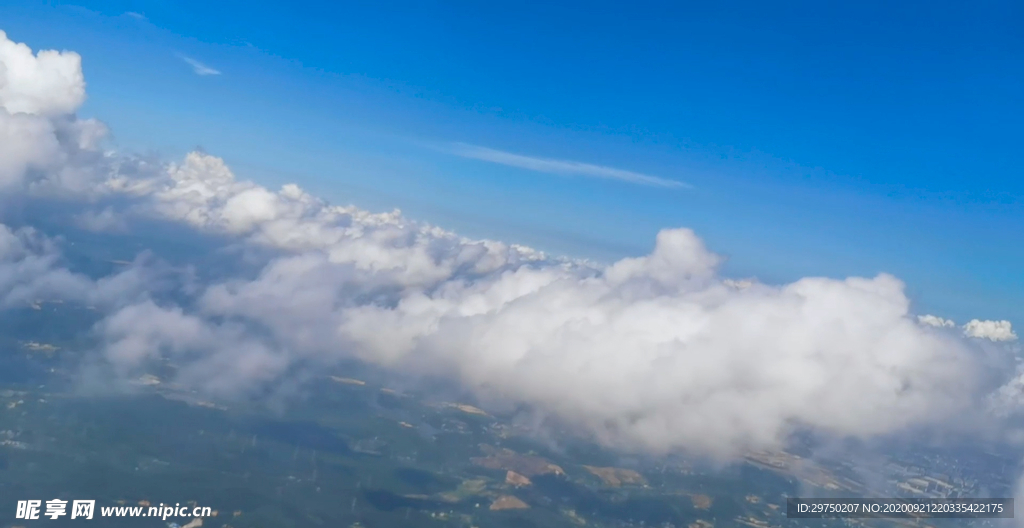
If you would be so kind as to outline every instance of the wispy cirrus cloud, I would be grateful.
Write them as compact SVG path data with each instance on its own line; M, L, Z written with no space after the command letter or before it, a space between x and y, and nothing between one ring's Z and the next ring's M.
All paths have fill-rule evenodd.
M616 180L634 184L666 188L693 188L689 184L678 181L627 170L575 161L535 157L512 153L484 147L462 143L454 143L447 150L451 153L461 157L480 160L539 172L562 175L583 176L596 178Z
M195 74L202 76L221 75L220 71L192 58L178 53L178 57L192 67Z

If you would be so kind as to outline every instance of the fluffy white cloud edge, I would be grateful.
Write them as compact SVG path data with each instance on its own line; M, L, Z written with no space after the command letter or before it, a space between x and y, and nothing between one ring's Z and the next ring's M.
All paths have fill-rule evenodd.
M1011 322L1004 320L995 321L974 319L965 324L963 328L965 335L976 338L987 339L993 341L1013 341L1017 339L1017 336L1013 330Z
M1011 322L1006 320L982 320L974 319L963 325L962 329L965 336L999 342L1015 341L1018 337L1013 330ZM933 315L920 315L917 320L922 324L938 328L953 328L957 326L954 321Z

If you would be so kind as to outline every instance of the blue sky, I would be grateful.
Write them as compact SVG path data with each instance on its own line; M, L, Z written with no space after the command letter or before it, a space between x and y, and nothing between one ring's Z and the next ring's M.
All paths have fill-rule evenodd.
M691 226L717 251L729 257L727 273L781 282L809 275L846 276L892 272L907 282L920 311L957 318L1007 318L1024 325L1024 186L1020 158L1024 73L1020 3L865 2L708 3L455 3L163 1L52 3L11 1L0 7L0 29L35 48L72 49L82 54L90 98L82 113L107 121L120 148L160 153L171 159L198 145L228 161L239 175L273 185L295 180L330 201L378 209L401 208L410 215L471 235L527 243L550 251L607 260L646 252L660 227Z

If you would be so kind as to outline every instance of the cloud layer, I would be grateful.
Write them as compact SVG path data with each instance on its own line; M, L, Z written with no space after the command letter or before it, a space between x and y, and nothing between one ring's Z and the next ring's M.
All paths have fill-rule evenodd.
M81 130L98 130L73 118L80 77L77 55L41 53L0 41L0 71L17 71L17 86L0 89L0 124L19 134L40 127L14 148L0 147L0 173L8 193L25 192L42 182L82 201L81 224L92 229L128 229L140 217L187 226L196 233L263 251L258 274L218 280L187 292L188 303L153 296L154 267L139 262L128 273L95 282L62 269L55 243L30 231L0 230L0 299L21 300L48 290L81 291L80 298L104 299L108 316L98 325L103 357L117 375L132 377L163 357L180 366L178 381L215 394L237 395L286 380L301 368L324 368L352 358L405 373L449 378L486 401L526 406L609 445L658 452L679 449L728 458L749 449L781 447L795 430L809 429L840 437L870 438L950 422L992 399L991 362L983 359L978 342L951 329L956 324L939 317L913 315L901 281L889 275L841 280L813 277L782 285L732 280L719 274L720 259L689 229L662 230L651 253L604 266L551 257L526 247L466 237L407 219L400 212L378 213L326 204L291 184L277 191L236 179L221 158L194 152L178 163L164 164L100 153ZM471 147L483 159L539 170L614 178L662 186L648 176L570 162L533 159ZM972 321L963 328L969 337L1004 340L1015 336L1008 322ZM47 72L71 68L62 85ZM1006 400L1013 401L1014 387L1005 385Z
M376 215L357 209L328 206L290 185L277 192L236 180L220 159L195 152L154 179L112 182L112 186L149 202L145 211L207 232L233 236L284 252L268 263L257 278L209 285L192 313L153 306L127 308L194 329L161 334L136 321L111 334L113 361L166 351L218 366L196 370L217 375L218 385L234 388L274 379L298 363L330 364L350 357L402 371L455 378L482 397L525 404L573 425L606 443L660 451L684 448L726 457L750 448L781 446L796 428L809 428L843 436L873 436L942 421L980 402L984 368L973 357L970 343L911 314L902 283L889 275L841 280L810 278L780 286L730 281L717 275L719 260L691 230L663 230L652 254L600 267L569 261L558 262L522 247L463 239L449 232L407 221L399 212ZM229 350L215 336L235 336L239 328L258 328L269 336L265 343ZM204 336L182 346L181 335Z

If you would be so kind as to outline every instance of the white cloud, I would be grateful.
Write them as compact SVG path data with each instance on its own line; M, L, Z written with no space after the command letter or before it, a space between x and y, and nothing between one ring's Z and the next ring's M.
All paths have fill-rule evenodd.
M973 319L963 326L965 335L975 338L987 339L993 341L1012 341L1017 339L1017 335L1013 331L1011 322L1004 320L1000 321L982 320Z
M0 188L18 188L28 185L39 190L67 190L82 192L96 176L94 169L101 164L102 156L96 149L106 134L106 127L94 120L79 120L72 116L85 99L85 84L79 55L72 52L41 51L35 55L26 45L11 41L4 32L0 30Z
M179 58L191 66L195 74L200 76L221 75L220 71L210 67L197 60L184 55L179 55Z
M60 255L53 241L28 228L14 230L0 223L0 306L8 307L21 304L25 305L41 297L61 296L63 295L80 296L90 287L89 281L84 277L72 273L60 265Z
M107 357L119 370L126 373L150 360L168 357L183 366L178 379L211 394L234 396L256 387L257 383L274 380L288 367L290 360L286 355L276 352L259 340L247 335L246 329L239 325L214 325L195 316L186 314L178 307L162 307L149 300L120 309L100 325L100 330L109 344L105 351Z
M933 315L922 315L918 317L918 321L922 324L939 328L951 328L956 326L954 321Z
M220 159L194 152L159 179L138 184L153 214L285 251L254 280L235 280L209 286L191 317L210 325L209 334L224 332L217 320L260 326L271 338L257 349L260 366L252 383L263 383L268 372L305 362L329 364L349 356L390 368L452 377L485 398L527 404L609 444L663 450L682 448L728 457L749 448L779 447L796 427L809 427L843 436L868 436L898 432L911 425L939 422L977 402L983 368L972 359L969 345L951 334L936 333L912 316L901 282L889 276L840 280L809 278L781 286L725 280L717 274L718 257L690 230L664 230L650 256L624 259L607 267L555 261L527 250L494 242L467 240L445 231L411 222L397 212L380 215L324 204L293 186L274 192L236 179ZM253 371L245 363L217 360L222 384L243 388ZM192 348L218 357L224 352L200 339ZM172 335L167 344L147 333L149 349L174 348ZM132 342L131 329L146 325L126 325L118 341Z
M144 255L120 272L98 280L70 271L63 262L63 258L57 241L46 236L31 228L12 229L0 223L0 309L27 305L41 299L58 299L76 301L91 305L114 307L133 303L146 297L147 293L158 287L169 270L152 262L148 256Z
M81 69L81 57L73 52L42 51L35 55L27 45L11 41L4 32L0 31L0 76L0 106L9 114L23 114L54 116L73 113L85 100L85 84Z
M311 269L292 260L277 262L255 282L212 288L205 298L205 309L217 315L244 316L273 330L278 339L294 348L327 352L346 342L359 358L388 367L454 377L484 397L525 403L575 425L609 444L660 450L684 448L721 456L734 455L747 448L779 447L794 427L807 426L841 435L864 436L898 431L910 424L943 419L947 411L964 408L971 400L974 367L965 347L951 338L932 335L908 319L901 283L890 277L845 280L807 279L781 287L756 287L738 292L713 279L695 282L682 275L667 279L650 259L626 277L614 272L615 265L596 277L551 267L510 271L473 282L453 280L431 291L409 292L396 302L342 307L349 279L339 270L331 281L327 262ZM689 245L690 232L664 232L653 255L681 255L677 245ZM708 259L687 254L681 263Z
M688 184L678 181L616 168L573 161L533 157L477 146L460 143L456 143L451 147L450 152L459 156L540 172L561 175L582 176L605 179L617 180L629 183L649 186L669 188L690 188Z
M193 152L181 164L171 164L160 177L144 179L117 177L107 183L112 191L132 194L145 201L145 211L152 215L183 222L207 232L241 236L258 244L293 251L322 251L333 263L353 265L360 272L388 275L397 282L409 285L432 284L450 277L457 272L482 274L545 259L544 255L532 249L490 241L472 241L435 227L410 222L398 211L376 214L354 207L331 206L309 195L294 185L287 185L275 193L253 183L238 181L220 158Z

